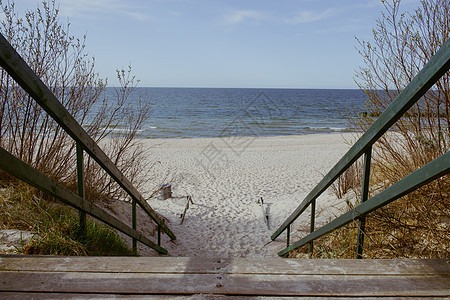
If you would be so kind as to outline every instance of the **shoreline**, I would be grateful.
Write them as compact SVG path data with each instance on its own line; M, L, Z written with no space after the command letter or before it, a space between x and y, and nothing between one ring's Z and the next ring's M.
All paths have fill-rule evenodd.
M205 139L210 139L233 138L282 138L297 137L319 135L344 135L360 133L358 131L347 129L343 130L339 130L328 132L322 132L320 131L307 133L293 134L285 134L277 135L279 134L269 135L249 135L235 136L231 135L215 136L198 136L192 137L188 136L180 137L143 137L137 136L133 139L138 140L176 140Z
M227 257L277 257L276 253L285 247L286 238L281 236L275 241L271 241L270 236L277 228L294 210L321 179L336 163L351 146L344 141L354 140L355 133L337 133L333 134L321 134L261 137L240 137L173 139L151 139L139 140L142 146L151 148L147 162L154 163L151 173L156 180L149 189L157 188L160 184L171 183L173 198L163 201L159 194L148 201L155 211L163 216L177 237L177 241L172 241L166 236L162 235L162 246L168 250L170 256ZM344 200L338 201L328 188L317 201L316 225L320 226L344 209L346 204ZM299 239L309 230L309 215L307 211L292 227L291 236L292 241ZM148 219L138 217L138 228L151 230L150 235L155 236L154 227ZM261 196L264 200L264 209L269 215L269 229L265 223L262 209L258 201ZM142 256L152 256L157 255L152 250L140 245L139 249ZM193 200L181 225L181 217L186 207L186 196L191 196ZM112 207L114 212L124 211L116 207Z
M181 136L177 137L171 136L167 136L163 137L159 136L144 136L138 133L137 134L134 139L139 140L167 139L196 139L209 138L211 139L228 137L251 138L255 138L286 137L295 136L316 135L339 134L343 134L356 133L356 130L352 130L348 128L341 128L333 130L327 127L322 129L321 128L311 129L307 129L311 131L306 131L301 133L289 134L266 134L258 135L254 134L242 135L226 135L204 136ZM114 133L112 133L111 138L114 138Z

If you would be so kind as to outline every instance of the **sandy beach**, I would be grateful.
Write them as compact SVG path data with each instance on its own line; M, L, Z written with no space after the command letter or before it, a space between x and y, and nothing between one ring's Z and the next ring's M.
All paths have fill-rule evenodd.
M294 136L270 137L199 138L191 139L157 139L141 140L145 147L151 147L149 161L156 162L152 173L161 174L161 179L172 185L173 198L164 201L160 195L149 200L149 204L160 214L168 220L168 224L178 238L173 242L163 234L162 244L169 252L169 256L230 257L275 257L277 252L286 246L286 234L271 243L270 236L329 170L350 147L347 142L352 140L354 134L322 134ZM330 191L326 191L319 199L317 206L317 225L322 224L345 207L344 201L337 201ZM291 241L294 241L304 235L309 227L309 212L307 212L293 224ZM141 213L138 217L139 227L146 233L151 227ZM181 216L185 209L188 195L192 197L193 202L187 211L183 222ZM140 255L156 255L154 251L141 245ZM269 216L269 227L265 221L263 211ZM261 196L264 201L263 210L258 202ZM115 212L121 213L116 207Z
M348 150L355 135L351 133L290 136L260 137L169 139L148 139L139 141L151 150L147 159L153 166L151 172L155 177L149 190L153 190L163 183L171 184L173 198L164 200L160 192L147 202L166 220L168 225L178 238L172 242L166 235L162 234L162 246L168 250L170 256L197 257L276 257L278 252L286 246L286 234L282 234L276 241L271 241L270 236L295 209L322 178ZM346 207L345 201L336 199L330 188L319 197L316 206L316 228L344 211ZM291 228L291 242L298 240L309 232L310 213L308 208ZM137 209L138 230L147 236L153 236L156 240L156 229L154 224L142 210ZM109 211L126 223L130 223L131 217L129 203L114 202L106 205ZM139 254L143 256L153 256L158 255L155 251L143 245L139 245ZM182 215L186 210L187 196L192 196L192 201L182 220ZM257 201L262 197L264 202L263 209ZM268 226L265 220L265 213L268 217Z

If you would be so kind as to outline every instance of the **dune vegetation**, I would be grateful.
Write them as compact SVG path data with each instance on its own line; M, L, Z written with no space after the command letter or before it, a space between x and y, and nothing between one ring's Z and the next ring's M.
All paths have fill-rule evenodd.
M366 113L350 120L356 130L363 132L368 129L375 119L397 96L450 36L450 2L445 0L423 0L414 12L401 12L401 0L383 1L384 9L373 30L373 37L371 41L359 40L359 52L362 56L365 64L356 75L356 82L366 94ZM450 253L450 238L448 234L450 226L450 176L446 175L370 214L366 221L364 252L363 257L370 258L414 257L421 258L448 258ZM409 174L447 152L450 147L450 72L447 72L373 147L369 197L390 186ZM313 257L330 258L354 258L356 254L356 239L359 223L356 221L324 237L315 242L315 252ZM335 182L333 189L336 196L347 202L350 209L359 204L360 198L363 167L362 161L358 161ZM309 249L305 247L291 256L303 256Z
M105 90L107 83L95 70L95 59L86 52L86 36L77 37L70 34L70 24L61 22L55 1L42 3L34 11L30 10L21 15L15 11L14 1L0 1L2 13L0 31L33 70L95 141L100 144L105 152L118 167L121 172L138 188L142 188L146 176L141 176L146 169L142 158L146 152L136 144L134 137L149 114L149 97L142 97L138 107L131 108L127 100L134 91L138 82L132 74L131 67L117 71L118 87L112 95ZM18 229L34 232L35 236L28 244L16 250L22 253L45 254L99 255L109 253L110 243L123 243L113 230L89 220L87 236L81 236L78 232L76 221L76 212L22 183L5 173L0 171L0 204L2 212L0 216L0 229ZM76 167L76 144L31 97L10 77L4 69L0 69L0 146L23 161L75 192L77 188ZM85 156L84 166L86 199L93 202L128 201L126 193L90 158ZM122 244L120 254L130 254L126 246ZM109 135L118 127L122 128L119 134Z

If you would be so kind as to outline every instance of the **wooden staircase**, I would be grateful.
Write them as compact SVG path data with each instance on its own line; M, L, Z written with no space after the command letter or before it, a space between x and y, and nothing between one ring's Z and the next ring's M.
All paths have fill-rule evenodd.
M404 297L450 297L450 260L427 259L327 260L322 259L306 260L274 258L229 258L225 259L168 257L68 257L46 256L15 256L0 256L0 299L49 298L146 298L151 296L155 298L210 298L235 296L239 298L245 296L276 297L285 296L308 297L341 297L345 298Z

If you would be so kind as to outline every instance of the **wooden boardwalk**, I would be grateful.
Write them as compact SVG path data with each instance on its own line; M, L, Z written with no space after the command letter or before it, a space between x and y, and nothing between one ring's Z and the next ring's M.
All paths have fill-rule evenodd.
M232 258L226 259L162 257L86 257L0 256L0 299L49 298L146 298L150 296L157 298L201 298L233 296L274 297L283 296L365 298L384 297L450 297L450 267L449 260L413 260L409 259L395 260L302 260L275 258Z

